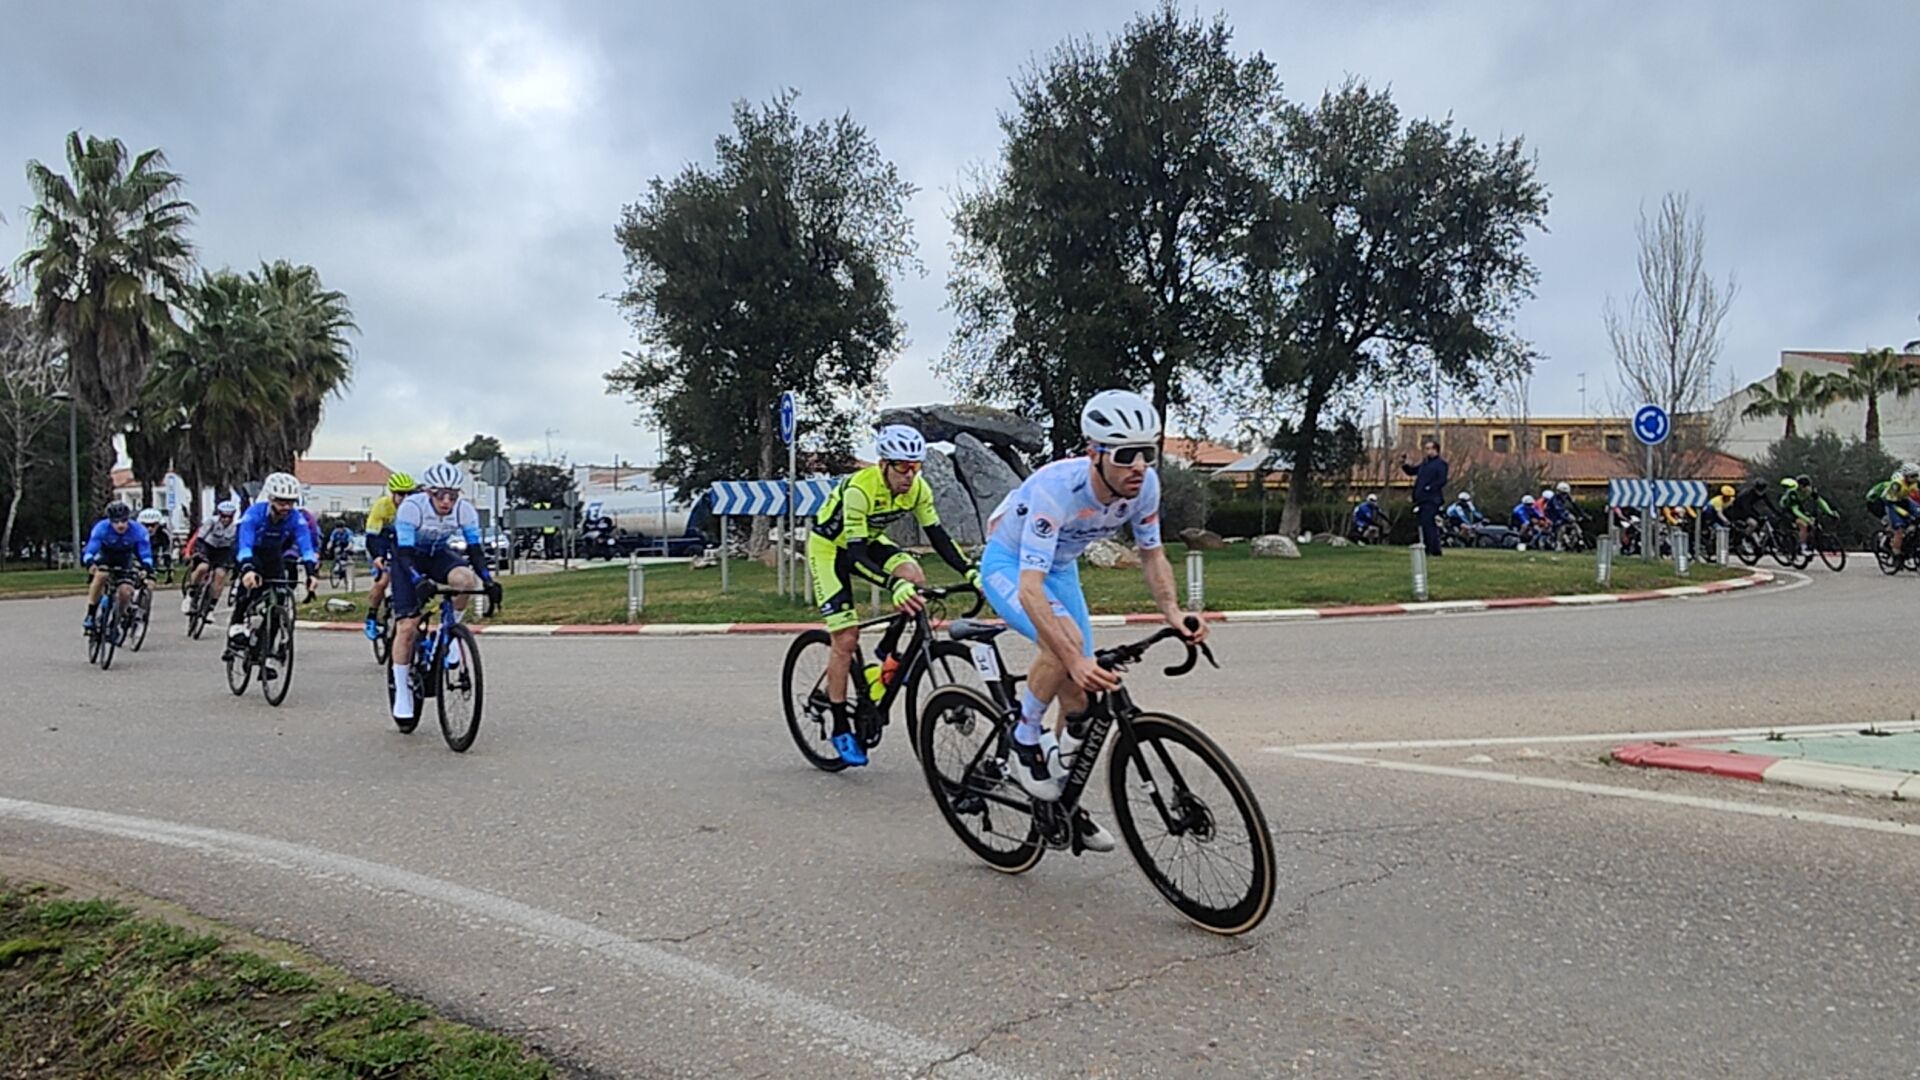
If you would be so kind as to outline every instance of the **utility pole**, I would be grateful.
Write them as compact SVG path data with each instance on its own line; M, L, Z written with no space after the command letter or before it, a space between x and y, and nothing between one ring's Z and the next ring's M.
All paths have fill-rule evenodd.
M1579 383L1579 393L1581 402L1580 413L1581 417L1585 418L1587 414L1586 409L1586 400L1585 377L1584 372L1578 373Z

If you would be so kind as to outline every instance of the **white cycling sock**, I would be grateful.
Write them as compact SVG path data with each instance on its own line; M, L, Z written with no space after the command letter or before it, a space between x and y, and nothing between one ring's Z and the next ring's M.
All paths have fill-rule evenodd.
M461 661L460 645L458 639L449 637L447 644L447 662L449 666L458 665Z
M1046 707L1029 689L1023 687L1021 694L1021 721L1016 725L1013 735L1015 742L1029 746L1038 745L1044 730Z
M396 665L391 668L394 684L394 693L392 711L394 716L403 719L413 716L415 711L411 688L408 678L409 674L408 666Z

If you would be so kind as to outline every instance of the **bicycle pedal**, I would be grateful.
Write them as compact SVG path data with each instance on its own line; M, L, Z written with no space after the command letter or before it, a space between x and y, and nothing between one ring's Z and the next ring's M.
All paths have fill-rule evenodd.
M984 812L986 805L986 801L980 794L970 791L963 790L955 795L950 802L951 809L957 814L970 815Z

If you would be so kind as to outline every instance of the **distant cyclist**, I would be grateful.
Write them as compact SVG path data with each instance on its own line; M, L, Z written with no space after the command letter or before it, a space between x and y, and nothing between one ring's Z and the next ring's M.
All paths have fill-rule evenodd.
M1379 504L1379 497L1377 493L1370 493L1354 509L1351 520L1353 538L1362 543L1378 543L1384 531L1384 516Z
M978 576L939 521L931 488L922 471L927 446L919 430L898 423L881 429L877 437L878 464L856 471L835 486L817 514L806 546L816 600L832 641L825 688L832 715L832 742L842 761L853 767L868 764L867 753L852 729L848 692L849 675L859 636L859 615L853 592L855 576L885 587L899 610L916 613L922 605L916 590L927 583L924 572L912 556L895 546L885 535L890 524L910 516L922 529L939 556L978 587ZM894 641L883 639L878 654L890 654Z
M211 593L216 603L224 593L229 573L237 567L236 548L238 538L237 505L233 500L223 500L217 504L214 516L204 523L189 539L185 553L191 567L188 595L182 602L182 613L192 615L194 589L211 574L213 578Z
M1835 517L1839 516L1815 488L1809 475L1803 474L1798 477L1783 479L1781 485L1783 492L1780 502L1782 513L1798 530L1799 550L1804 553L1811 549L1811 535L1816 516Z
M392 715L401 721L414 717L415 708L408 676L423 606L418 592L421 581L432 581L459 590L485 589L492 604L497 607L501 599L501 587L493 579L480 533L477 511L461 492L463 474L456 466L441 461L429 467L420 479L426 491L408 497L395 513L395 542L391 552L392 595L395 639L390 659L394 684ZM457 641L449 641L446 662L450 668L463 662ZM464 616L469 596L454 597L455 617Z
M134 524L132 509L123 502L109 503L104 517L93 526L81 556L81 565L90 571L88 605L84 622L85 630L91 632L95 626L94 612L114 571L130 570L136 563L147 575L153 572L154 562L148 530Z
M416 490L416 485L410 474L398 472L389 475L386 494L376 498L366 517L365 528L365 545L373 571L364 630L368 640L377 640L380 635L377 613L390 588L392 548L395 532L393 524L398 507Z
M237 653L247 634L246 617L268 579L286 579L289 575L288 561L305 567L310 581L317 567L316 537L309 524L310 518L296 507L303 487L291 473L279 472L268 475L261 488L262 500L253 504L240 519L235 552L241 573L240 590L229 621L227 657Z

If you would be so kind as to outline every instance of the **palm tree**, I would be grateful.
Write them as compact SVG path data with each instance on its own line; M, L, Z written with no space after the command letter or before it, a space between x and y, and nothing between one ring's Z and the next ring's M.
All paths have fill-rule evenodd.
M1761 419L1779 416L1785 419L1784 437L1792 438L1797 435L1797 421L1800 416L1821 412L1834 401L1838 391L1832 378L1812 372L1799 373L1783 368L1778 370L1770 383L1764 380L1750 385L1747 390L1753 396L1742 412L1742 419Z
M184 233L195 208L178 196L183 183L157 148L131 158L120 139L84 138L76 130L67 137L66 152L71 178L31 160L26 171L36 202L27 215L34 242L18 263L33 279L33 297L38 321L61 337L67 348L72 393L91 415L96 505L111 497L114 434L137 397L159 338L172 325L169 303L185 289L194 256Z
M1864 437L1868 443L1878 446L1880 442L1879 400L1884 394L1904 399L1920 388L1920 370L1911 357L1903 357L1890 348L1868 349L1854 356L1849 371L1831 377L1833 395L1838 399L1855 402L1864 400L1867 404Z
M277 261L249 275L263 295L266 314L288 368L289 404L276 426L279 438L273 449L276 468L291 468L295 457L307 452L322 417L325 399L342 393L351 380L352 352L346 336L357 329L345 294L324 288L314 267Z
M157 362L152 392L163 400L174 402L183 410L188 426L179 447L182 469L196 500L202 485L225 491L264 474L289 398L289 367L265 312L263 290L252 280L227 270L205 275L190 291L183 306L188 325L172 337ZM200 520L200 507L192 507L193 520Z

